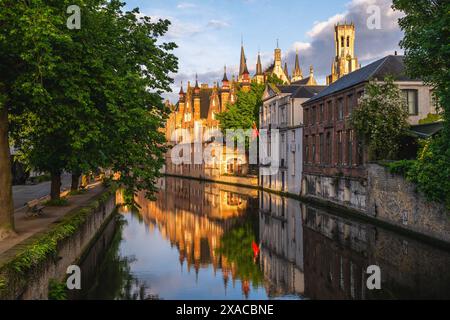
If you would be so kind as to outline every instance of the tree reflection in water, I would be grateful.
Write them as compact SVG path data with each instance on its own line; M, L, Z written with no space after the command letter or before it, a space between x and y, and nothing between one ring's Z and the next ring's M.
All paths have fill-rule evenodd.
M149 289L146 283L142 283L138 278L132 275L131 268L131 264L137 261L136 256L122 256L120 253L120 246L123 239L123 230L128 223L122 215L117 215L116 229L109 248L106 252L105 256L99 267L95 282L85 296L84 299L119 300L139 300L158 299L153 295L149 294ZM133 215L142 221L142 217L136 212L132 212Z

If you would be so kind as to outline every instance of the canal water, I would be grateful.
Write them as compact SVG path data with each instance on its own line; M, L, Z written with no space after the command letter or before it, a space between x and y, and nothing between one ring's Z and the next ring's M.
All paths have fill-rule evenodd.
M141 193L135 199L141 209L132 212L124 207L106 229L82 263L82 290L73 295L73 299L267 299L363 299L450 298L450 252L370 224L269 193L223 185L167 177L160 181L160 191L155 202L147 200ZM367 267L377 265L381 272L381 290L369 290L367 286Z

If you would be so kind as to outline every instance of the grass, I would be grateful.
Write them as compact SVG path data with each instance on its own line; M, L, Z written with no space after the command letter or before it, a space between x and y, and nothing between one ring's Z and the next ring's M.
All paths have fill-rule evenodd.
M78 189L80 190L70 191L68 195L71 196L81 195L86 193L87 191L87 189Z
M62 198L54 200L49 200L44 202L45 207L46 206L55 207L62 207L70 205L68 199L64 197L65 198Z

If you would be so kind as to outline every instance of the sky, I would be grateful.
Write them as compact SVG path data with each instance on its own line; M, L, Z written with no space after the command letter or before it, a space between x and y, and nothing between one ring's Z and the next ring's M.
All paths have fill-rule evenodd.
M197 73L199 82L212 84L222 79L225 64L229 75L238 73L241 41L243 42L250 74L255 72L257 55L260 51L264 69L273 61L273 53L278 41L283 55L283 60L287 60L290 74L294 65L295 53L299 49L300 62L304 75L309 73L309 66L313 64L315 76L320 84L325 84L325 79L331 70L331 63L334 56L333 26L338 22L354 22L356 29L355 52L362 66L396 51L402 54L399 43L403 35L396 22L402 13L391 10L392 0L128 0L124 0L129 8L139 7L142 14L155 18L169 19L172 23L163 40L174 42L179 46L173 53L179 58L179 72L170 76L174 77L173 92L164 96L175 103L181 82L194 81ZM380 10L380 28L370 29L367 23L372 21L374 5Z

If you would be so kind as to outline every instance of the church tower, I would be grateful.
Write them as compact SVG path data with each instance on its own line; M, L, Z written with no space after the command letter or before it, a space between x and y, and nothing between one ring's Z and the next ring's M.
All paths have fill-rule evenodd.
M273 69L272 74L275 75L284 82L289 84L290 82L284 71L282 64L282 59L281 50L278 45L278 41L277 43L277 47L274 52L274 65Z
M241 46L240 65L238 81L239 83L243 83L247 81L249 81L250 78L248 77L250 76L247 65L246 58L244 50L243 44L242 42Z
M291 81L294 82L299 81L303 79L303 76L302 71L300 67L298 49L296 52L295 65L295 67L292 76Z
M355 41L355 27L353 23L349 24L346 23L342 24L338 23L335 27L335 57L332 63L331 74L327 78L327 83L328 85L334 82L345 75L359 69L358 61L355 55L354 47Z
M260 53L258 53L257 63L256 68L256 73L254 78L257 84L262 84L265 82L264 75L262 67Z

